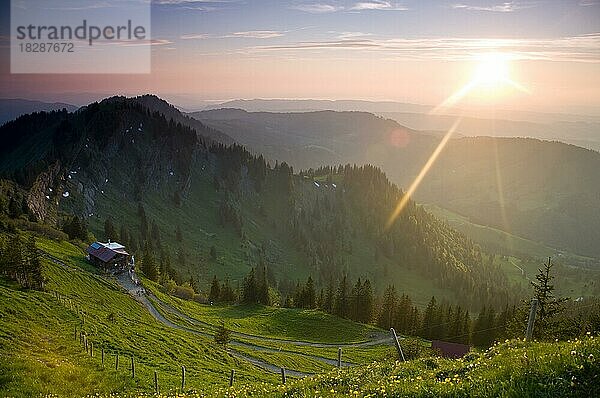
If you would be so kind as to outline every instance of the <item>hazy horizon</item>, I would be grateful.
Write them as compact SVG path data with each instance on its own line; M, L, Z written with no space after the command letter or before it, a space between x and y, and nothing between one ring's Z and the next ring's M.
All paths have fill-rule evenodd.
M197 0L153 0L152 5L152 72L148 74L87 75L83 74L11 74L8 63L10 14L7 1L0 7L2 64L0 68L1 96L81 104L110 95L156 94L188 109L204 102L243 98L360 100L384 101L475 109L479 108L600 115L600 25L600 3L594 1L512 2L470 1L419 2L415 1L266 1L256 2ZM471 84L484 68L486 75L477 87L471 87L451 104L444 102ZM112 10L119 5L113 1L91 1L89 7ZM75 8L70 0L60 0L66 14Z

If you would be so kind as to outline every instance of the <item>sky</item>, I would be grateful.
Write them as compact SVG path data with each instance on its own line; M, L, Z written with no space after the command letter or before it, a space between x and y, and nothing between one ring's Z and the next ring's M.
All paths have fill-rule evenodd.
M482 54L499 53L506 56L507 75L517 86L496 87L493 94L478 90L461 97L456 106L600 114L600 0L502 1L470 0L438 1L314 0L152 0L152 66L150 74L91 75L85 74L9 74L10 3L4 0L0 9L0 97L15 97L79 103L115 94L131 95L154 93L181 105L193 108L204 100L224 100L238 98L297 98L386 100L433 105L441 104L474 79L481 64ZM119 0L89 0L87 6L119 12Z

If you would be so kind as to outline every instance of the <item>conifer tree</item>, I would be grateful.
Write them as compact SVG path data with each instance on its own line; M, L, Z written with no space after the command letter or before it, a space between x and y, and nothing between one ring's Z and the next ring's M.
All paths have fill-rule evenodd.
M437 310L436 300L433 295L427 306L424 313L423 318L421 333L420 335L425 338L430 339L434 338L433 333L434 335L434 329L436 326L435 322Z
M396 318L397 296L394 285L388 285L383 295L381 308L378 316L377 325L382 328L386 330L396 325Z
M213 278L211 285L209 296L209 301L212 303L219 301L219 300L221 296L221 291L219 282L216 276L216 274Z
M531 281L534 291L534 296L538 301L538 308L535 321L534 336L539 337L551 337L557 325L557 321L556 317L563 311L563 303L568 299L564 298L557 298L554 292L555 288L552 282L555 276L551 274L553 265L549 256L547 263L544 263L542 268L538 268L538 274L536 274L536 281Z
M350 314L349 311L349 291L346 274L344 274L339 284L337 292L335 298L334 308L335 314L343 318L348 318Z
M151 250L148 244L146 244L142 261L141 270L145 274L147 278L153 281L158 281L159 275L158 268Z

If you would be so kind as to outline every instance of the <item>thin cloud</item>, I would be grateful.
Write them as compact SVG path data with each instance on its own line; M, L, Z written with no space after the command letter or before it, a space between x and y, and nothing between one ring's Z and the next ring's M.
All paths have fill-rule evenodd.
M207 39L213 36L209 34L201 33L203 34L185 34L180 36L180 39L186 40L199 39Z
M413 59L432 59L456 61L463 60L470 60L478 54L489 52L501 52L509 54L512 60L538 60L600 63L600 33L550 39L474 39L452 38L400 39L354 38L292 43L282 45L260 46L249 47L241 51L248 53L280 52L291 53L324 50L366 51L379 53L383 57L394 59L406 58Z
M351 11L378 10L391 11L404 11L409 9L404 6L396 4L392 4L391 2L387 1L380 1L373 0L369 1L357 2L354 6L350 7Z
M152 4L159 6L173 7L177 7L179 9L199 11L214 11L232 3L236 3L240 0L152 0Z
M289 7L292 9L315 14L320 14L337 12L342 11L350 12L371 11L401 11L408 10L408 8L400 4L382 0L367 0L356 2L350 6L344 6L331 3L308 3L296 5Z
M472 11L478 11L499 12L506 13L534 7L537 3L524 3L512 1L493 5L484 5L486 6L479 5L465 4L461 3L450 6L455 9L460 9Z
M253 31L249 31L235 32L227 36L228 37L249 38L262 39L266 39L284 36L284 32L269 30L255 30Z
M289 7L292 9L309 13L318 14L330 13L342 10L344 8L339 6L330 4L318 3L314 3L310 4L301 4Z

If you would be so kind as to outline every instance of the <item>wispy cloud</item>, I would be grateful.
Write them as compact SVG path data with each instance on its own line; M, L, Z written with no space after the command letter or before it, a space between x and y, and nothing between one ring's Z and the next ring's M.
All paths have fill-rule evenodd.
M404 6L397 4L393 4L388 1L382 1L373 0L367 1L358 2L353 5L349 9L353 11L374 10L392 10L401 11L408 10L408 8Z
M400 39L389 39L361 37L351 38L339 38L323 41L300 42L281 45L261 46L256 46L245 48L241 52L254 54L277 51L288 54L324 50L356 51L378 53L381 57L397 59L405 58L410 59L432 59L458 61L463 60L470 60L481 53L492 52L501 52L509 54L512 60L538 60L583 62L600 63L600 33L550 39L476 39L454 38Z
M315 14L319 14L330 13L342 10L343 7L331 4L317 3L310 4L300 4L289 7L296 10Z
M409 9L399 3L381 0L366 0L356 2L350 5L340 5L336 3L307 3L291 6L292 9L317 14L331 13L341 11L354 12L375 10L376 11L403 11Z
M151 0L153 5L164 6L169 6L176 7L179 9L201 11L213 11L228 5L232 3L236 3L240 0Z
M512 1L508 2L503 2L498 4L486 5L482 5L468 4L460 3L450 6L455 9L462 9L472 11L504 12L504 13L517 11L523 9L531 8L536 6L538 4L535 2L521 2Z
M368 37L373 35L372 33L358 32L328 32L331 33L336 34L338 39L351 39Z
M284 33L280 31L268 30L256 30L252 31L235 32L227 36L228 37L250 38L261 39L267 39L271 38L280 37L284 35Z
M249 31L244 31L234 32L227 34L223 35L219 35L206 33L194 33L181 35L179 39L186 40L197 40L212 39L235 38L242 38L263 39L267 39L279 37L284 36L286 32L285 31L267 30L253 30Z
M110 8L116 7L118 6L107 1L98 1L100 2L89 3L84 5L78 6L46 6L42 9L51 10L77 11L97 9ZM53 4L49 3L51 5Z

